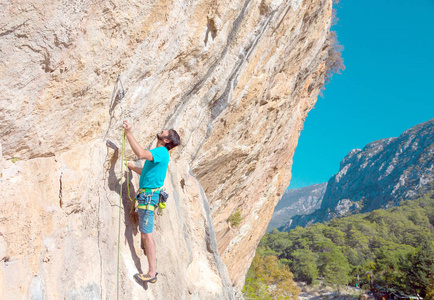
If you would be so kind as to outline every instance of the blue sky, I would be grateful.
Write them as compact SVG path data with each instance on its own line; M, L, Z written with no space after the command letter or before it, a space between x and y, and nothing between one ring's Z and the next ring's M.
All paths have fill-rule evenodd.
M319 97L314 109L309 112L294 156L290 189L302 187L317 183L327 182L330 177L339 171L339 163L350 150L357 148L363 148L366 144L379 139L398 136L407 129L434 117L434 0L388 0L364 1L342 0L336 6L339 22L331 29L337 32L339 42L345 47L342 53L346 69L340 74L335 74L324 92L324 98Z

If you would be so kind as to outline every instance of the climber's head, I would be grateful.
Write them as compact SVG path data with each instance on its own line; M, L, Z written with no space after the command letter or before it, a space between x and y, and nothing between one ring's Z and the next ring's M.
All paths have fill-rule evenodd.
M157 138L159 142L161 142L162 145L164 142L164 147L165 147L169 150L179 145L181 141L180 142L180 138L178 134L174 129L169 129L171 130L163 130L159 133L157 134Z

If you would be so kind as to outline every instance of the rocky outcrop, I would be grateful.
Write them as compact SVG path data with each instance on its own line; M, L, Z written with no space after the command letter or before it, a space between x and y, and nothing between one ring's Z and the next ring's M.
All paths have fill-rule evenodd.
M112 299L116 297L119 210L120 206L120 298L149 299L226 299L236 297L233 287L242 288L247 269L276 204L289 183L293 152L306 115L313 106L324 81L332 7L331 0L287 1L276 0L246 1L77 1L63 2L44 0L33 2L9 2L0 4L0 80L3 92L0 101L1 159L0 258L3 264L0 274L0 298L9 299L31 298L58 299ZM134 273L147 270L146 260L142 253L136 220L131 216L126 183L121 180L121 124L124 117L133 121L133 131L139 142L147 148L155 144L155 133L164 128L175 127L182 136L182 145L173 151L165 186L171 196L165 214L156 220L157 265L160 274L157 284L142 288L132 280ZM227 220L235 209L240 211L242 220L238 227L232 227ZM126 91L125 97L120 99L119 72ZM137 177L133 177L130 187L131 196L137 188ZM128 159L135 159L128 146ZM118 195L123 186L122 201Z
M365 146L362 150L358 149L353 150L341 161L340 171L329 180L325 194L320 209L308 215L294 217L291 222L280 229L288 230L297 226L305 226L317 222L322 222L337 217L359 212L367 212L380 208L385 208L399 204L403 200L414 199L430 190L434 189L434 119L417 125L405 131L397 138L391 138L375 141Z
M315 211L321 207L321 203L328 183L322 183L296 189L286 190L281 199L276 206L269 224L266 231L270 232L274 228L279 228L285 225L293 216L309 214Z

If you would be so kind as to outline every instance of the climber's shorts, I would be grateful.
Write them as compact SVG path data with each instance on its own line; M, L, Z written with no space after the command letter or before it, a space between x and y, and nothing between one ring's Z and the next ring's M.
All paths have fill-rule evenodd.
M153 229L154 215L154 211L146 209L142 209L140 208L138 209L139 221L139 231L143 233L152 233ZM135 197L138 201L138 205L146 205L150 204L155 206L156 208L158 201L159 197L159 193L157 192L153 192L155 193L140 193Z

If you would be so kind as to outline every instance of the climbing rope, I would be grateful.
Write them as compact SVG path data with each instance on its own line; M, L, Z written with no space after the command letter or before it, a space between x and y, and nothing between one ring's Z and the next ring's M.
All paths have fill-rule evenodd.
M122 193L123 187L122 189L123 183L122 184L123 174L123 164L124 164L123 160L124 154L123 155L124 150L125 138L125 131L123 128L122 133L122 137L123 135L122 142L122 154L121 152L122 157L121 170L120 189L119 210L119 218L118 231L118 235L117 264L117 299L119 299L119 274L120 254L120 236L121 218L122 198Z
M124 153L125 135L125 131L123 127L122 132L122 137L121 166L120 187L119 207L118 226L118 238L117 259L117 299L119 300L119 279L120 271L119 273L120 265L120 240L121 218L122 201L123 187L123 169L124 161L123 163ZM121 110L122 120L124 115L122 107L122 103L121 101L125 94L122 83L121 83L121 87L122 89L119 93L119 98L118 103L120 103ZM121 81L120 76L118 74L117 81L121 82Z
M123 189L124 167L127 160L126 151L126 139L125 130L123 127L122 132L122 139L121 162L121 168L119 201L118 232L117 267L117 299L119 299L119 279L120 271L119 273L120 267L120 239L121 219L122 201ZM123 87L123 85L119 74L116 81L120 83L121 89L118 93L119 96L118 103L120 103L121 112L121 116L122 122L124 119L124 113L121 100L122 100L126 93ZM131 199L130 193L129 186L130 179L129 181L129 172L127 171L126 179L128 196L131 201L133 201L133 208L136 202Z
M122 202L123 188L123 182L124 166L127 160L126 151L126 140L125 129L123 129L122 132L122 141L121 164L120 190L119 209L119 213L118 236L118 247L117 270L117 299L119 299L119 285L120 253L120 239L121 217ZM126 179L127 187L127 191L129 198L133 203L130 213L133 209L136 202L132 200L130 195L129 182L130 182L128 169L127 171Z

